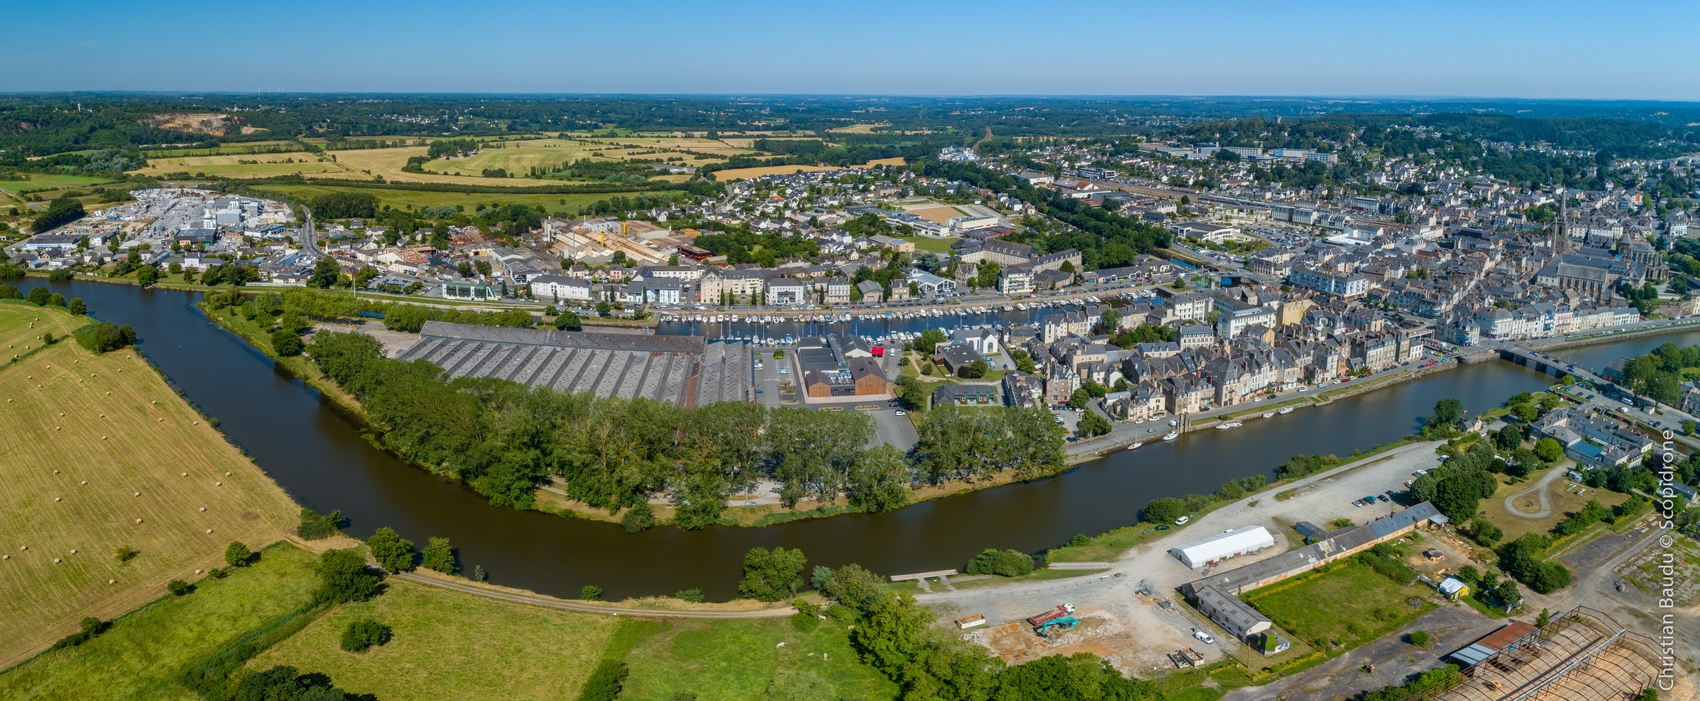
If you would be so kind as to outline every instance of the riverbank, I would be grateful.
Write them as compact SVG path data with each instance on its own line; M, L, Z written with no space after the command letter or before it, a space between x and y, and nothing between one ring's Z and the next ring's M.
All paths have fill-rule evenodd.
M1583 336L1525 342L1522 346L1529 350L1541 352L1618 342L1643 337L1700 329L1700 316L1670 320L1662 325L1639 329L1615 332L1605 332Z
M319 393L322 399L357 426L364 427L368 424L367 416L358 399L328 377L306 355L280 356L272 344L269 327L263 326L257 321L243 318L238 307L226 307L220 310L210 310L204 300L196 303L196 307L209 319L225 330L239 337L251 347L273 361L278 369ZM266 314L263 319L269 323L273 318Z

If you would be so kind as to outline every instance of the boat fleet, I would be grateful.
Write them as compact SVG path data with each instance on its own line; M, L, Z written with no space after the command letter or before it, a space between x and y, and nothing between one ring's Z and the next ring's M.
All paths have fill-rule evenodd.
M1082 300L1069 301L1059 300L940 309L844 311L789 313L745 313L665 312L658 314L660 321L696 324L752 324L758 326L788 323L821 324L959 318L1014 311L1035 311L1048 308L1069 308L1081 302L1099 303L1099 297L1089 297ZM724 327L717 338L733 341L745 341L763 345L793 345L799 338L793 335L769 335L759 328L753 333L738 333ZM921 332L892 331L875 336L862 334L861 339L870 344L899 344L917 339ZM993 328L1002 329L1006 324L994 323Z

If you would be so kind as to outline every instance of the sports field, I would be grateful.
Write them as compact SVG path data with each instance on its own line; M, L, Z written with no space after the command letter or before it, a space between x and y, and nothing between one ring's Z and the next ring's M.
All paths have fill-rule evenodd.
M196 580L195 570L221 566L223 550L236 539L255 549L285 537L299 510L282 490L216 432L129 348L97 356L68 339L37 351L41 331L62 335L87 322L61 311L10 301L0 304L0 337L7 358L37 350L0 371L0 554L0 668L14 664L74 630L83 616L112 617L160 596L168 579ZM124 563L114 553L121 547L139 552Z
M572 699L589 675L620 619L609 616L569 612L495 600L392 579L385 594L371 601L337 607L295 635L262 654L249 664L250 669L265 669L280 663L329 675L338 686L352 692L373 694L384 701L422 701L452 698ZM392 641L362 653L344 652L339 646L340 637L349 620L368 616L393 628Z
M174 683L173 676L180 670L228 646L247 633L307 603L317 580L310 568L314 555L291 545L281 544L264 550L253 565L233 570L225 579L199 579L193 592L181 597L165 596L115 621L111 629L79 647L46 653L0 675L0 698L154 701L190 701L200 698Z

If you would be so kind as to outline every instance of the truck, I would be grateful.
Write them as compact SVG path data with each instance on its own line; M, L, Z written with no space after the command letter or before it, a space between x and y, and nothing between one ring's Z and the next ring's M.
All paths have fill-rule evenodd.
M1038 633L1046 629L1048 623L1058 619L1069 618L1071 614L1075 612L1075 607L1069 603L1063 603L1044 613L1025 619ZM1072 627L1072 623L1064 627Z

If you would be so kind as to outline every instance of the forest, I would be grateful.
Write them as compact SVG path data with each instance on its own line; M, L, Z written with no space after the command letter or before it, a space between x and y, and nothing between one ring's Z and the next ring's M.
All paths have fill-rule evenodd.
M804 500L831 501L843 495L856 510L885 511L905 505L913 484L988 478L1009 469L1022 479L1053 474L1064 467L1063 436L1046 411L1027 409L995 409L963 415L948 409L931 413L922 428L916 463L889 445L867 447L875 435L872 419L861 412L827 412L723 402L689 409L644 399L599 398L589 393L570 394L491 378L452 378L429 362L386 359L380 343L365 334L320 332L307 347L307 355L332 379L359 399L380 444L405 460L466 482L496 505L533 509L536 489L554 476L568 497L622 516L630 530L651 525L650 499L663 494L677 510L673 524L689 529L719 523L728 499L765 479L780 482L782 500L792 508Z

